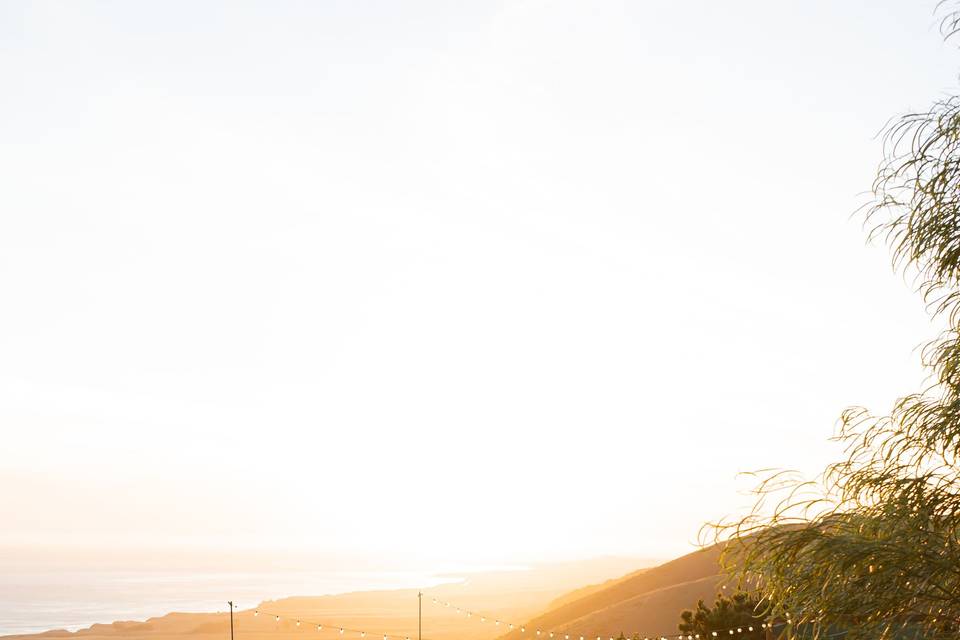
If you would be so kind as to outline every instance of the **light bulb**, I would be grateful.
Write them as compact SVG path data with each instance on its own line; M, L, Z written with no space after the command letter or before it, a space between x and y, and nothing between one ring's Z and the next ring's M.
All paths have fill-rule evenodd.
M276 621L279 622L280 618L278 614L275 618Z
M255 610L254 615L256 618L259 614L259 611L257 610Z
M297 620L295 625L299 627L301 623L300 620Z
M318 624L317 626L317 630L320 631L322 631L323 626Z

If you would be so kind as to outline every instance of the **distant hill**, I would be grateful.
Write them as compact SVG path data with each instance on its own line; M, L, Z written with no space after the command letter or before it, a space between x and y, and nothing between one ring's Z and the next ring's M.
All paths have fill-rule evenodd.
M724 587L719 565L719 547L711 547L687 555L653 568L637 571L599 585L578 589L554 600L546 612L530 620L524 633L517 629L503 636L500 640L545 640L536 636L536 629L570 634L572 640L578 640L581 635L588 639L616 637L622 632L629 637L635 633L650 637L676 633L681 611L694 606L700 598L710 602Z

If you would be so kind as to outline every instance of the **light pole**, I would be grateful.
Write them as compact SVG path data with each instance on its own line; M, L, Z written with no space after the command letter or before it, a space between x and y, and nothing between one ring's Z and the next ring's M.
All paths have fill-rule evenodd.
M422 592L418 592L418 640L422 640L422 596Z
M234 640L233 610L234 606L233 601L227 601L230 608L230 636L231 640Z

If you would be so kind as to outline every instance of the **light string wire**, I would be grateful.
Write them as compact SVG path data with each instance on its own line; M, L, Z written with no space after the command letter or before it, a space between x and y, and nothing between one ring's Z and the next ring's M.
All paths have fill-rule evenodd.
M458 613L465 613L467 618L478 617L481 623L492 620L495 626L505 625L509 631L518 630L522 633L526 633L528 625L524 624L513 623L450 603L434 596L430 596L433 604L453 609ZM704 640L727 638L740 634L786 626L792 624L789 614L786 622L776 624L762 621L754 625L749 624L722 630L713 630ZM618 636L611 636L607 634L580 634L535 628L534 640L604 640L604 635L610 640L618 640ZM701 640L701 634L673 633L664 634L635 634L631 636L623 636L629 640L633 638L642 638L642 640Z
M315 627L318 632L328 631L335 632L342 636L348 633L361 638L365 638L369 635L374 638L379 634L369 634L364 630L346 627L338 624L315 620L309 620L299 617L267 611L259 608L245 611L255 617L264 616L275 619L278 624L281 620L290 621L295 621L297 627L305 626L310 627ZM381 640L411 640L409 634L381 633ZM234 611L234 615L245 612ZM422 640L432 640L423 636Z
M347 627L339 624L307 619L287 614L281 614L256 608L243 611L234 611L234 615L252 612L253 617L265 616L274 618L278 624L281 620L295 622L296 627L315 627L318 632L334 632L342 636L348 633L363 639L369 634L364 630ZM465 613L467 618L478 617L481 623L492 620L495 626L503 625L508 631L518 630L525 634L528 625L513 623L452 604L437 597L429 596L434 604L453 609L458 613ZM718 639L756 631L783 627L793 624L789 617L786 621L778 624L762 622L758 625L750 625L712 631L704 640ZM576 636L573 640L603 640L603 635L587 634L580 635L536 628L534 638L557 639L561 634L564 640L571 640L571 636ZM701 634L691 634L677 633L644 635L639 633L632 636L623 635L628 639L639 638L648 640L701 640ZM412 640L408 634L380 633L382 640ZM846 630L823 637L830 638L846 635ZM618 640L618 636L611 636L607 634L608 640ZM425 637L421 640L432 640Z

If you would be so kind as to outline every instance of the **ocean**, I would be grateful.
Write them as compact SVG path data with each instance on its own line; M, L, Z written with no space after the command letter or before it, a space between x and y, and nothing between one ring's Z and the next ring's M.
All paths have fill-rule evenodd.
M55 629L77 630L95 623L108 623L119 620L142 620L172 612L214 612L228 610L227 600L233 600L238 609L250 608L266 600L299 595L321 595L367 590L427 587L454 580L448 576L401 571L393 572L306 571L284 570L230 572L222 571L205 572L90 570L63 571L50 569L34 570L17 569L0 573L0 635L31 633Z

